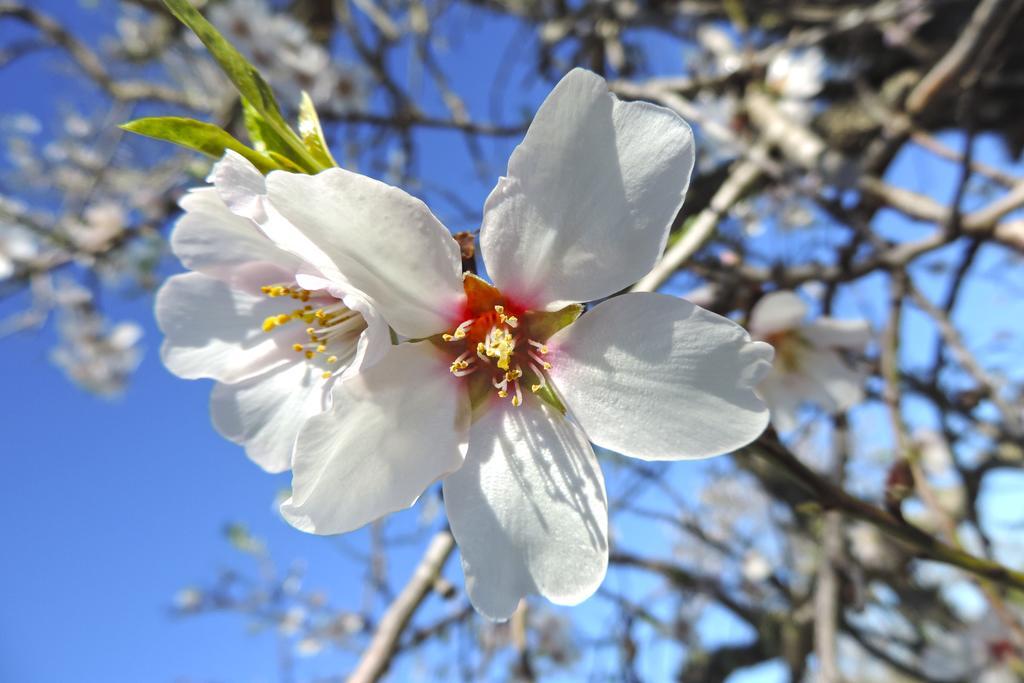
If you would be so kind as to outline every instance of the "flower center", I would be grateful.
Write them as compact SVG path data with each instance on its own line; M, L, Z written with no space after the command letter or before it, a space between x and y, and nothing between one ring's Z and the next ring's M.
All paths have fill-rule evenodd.
M442 335L442 340L459 352L450 366L451 373L458 377L465 377L481 371L501 399L511 397L512 405L518 407L524 400L520 381L529 379L531 392L536 393L547 386L546 373L552 366L542 357L549 352L545 345L529 336L529 313L524 315L525 324L520 323L520 316L509 313L505 305L495 304L492 308L462 322L450 332Z
M303 355L306 359L323 367L322 378L328 379L345 367L357 348L355 342L367 326L361 314L348 308L343 302L322 292L313 292L300 288L294 282L261 286L261 291L270 298L289 298L305 304L289 312L268 316L262 323L263 332L269 332L295 321L300 321L307 326L305 331L310 341L303 343L294 343L291 349Z
M799 370L801 365L801 356L808 344L797 332L790 330L765 335L763 340L775 347L775 357L774 365L784 372L795 372Z

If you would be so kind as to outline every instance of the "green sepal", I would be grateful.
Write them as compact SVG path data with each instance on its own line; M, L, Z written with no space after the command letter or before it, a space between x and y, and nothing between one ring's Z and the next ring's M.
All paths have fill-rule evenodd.
M268 120L287 127L271 89L255 67L187 0L162 0L173 15L195 33L235 86L241 96L250 103Z
M549 384L540 389L536 392L531 392L531 395L536 397L544 401L564 415L566 414L567 410L565 406Z
M338 165L329 150L318 115L313 102L308 94L303 90L298 113L298 129L300 138L312 156L326 168L337 167Z
M271 89L255 67L187 0L162 0L170 12L195 33L235 86L244 101L248 102L277 135L287 151L285 155L306 172L317 173L323 166L312 156L296 133L286 123Z
M281 167L278 163L257 151L246 146L226 131L214 124L187 118L167 116L169 117L146 117L119 125L123 130L156 139L171 142L216 158L222 157L226 150L235 151L245 158L264 174Z
M531 338L539 342L545 342L558 331L572 323L584 312L584 305L573 303L555 312L537 311L532 311L525 315L527 328Z

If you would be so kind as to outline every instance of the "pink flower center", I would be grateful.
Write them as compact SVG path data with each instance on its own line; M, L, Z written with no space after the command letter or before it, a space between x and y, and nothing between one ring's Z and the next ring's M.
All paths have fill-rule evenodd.
M465 319L441 336L441 345L454 356L450 366L451 374L475 383L474 389L494 390L501 399L510 399L513 406L517 407L523 403L522 385L526 383L534 394L548 386L546 376L552 365L543 357L548 353L548 347L531 334L532 324L535 315L506 300L497 290L475 278L466 280L467 303L465 309Z

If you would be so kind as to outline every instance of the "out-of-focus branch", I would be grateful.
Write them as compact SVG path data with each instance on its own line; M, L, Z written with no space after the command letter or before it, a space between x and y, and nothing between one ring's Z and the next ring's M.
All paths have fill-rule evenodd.
M347 683L371 683L379 680L389 668L393 654L397 651L400 637L418 609L431 592L455 546L454 538L449 531L441 531L434 536L409 581L387 610L378 624L374 635L356 667L347 679Z
M764 459L788 474L826 510L834 509L874 525L891 535L892 539L906 545L920 557L956 566L978 576L1012 588L1024 589L1024 572L1008 568L998 563L978 557L952 547L918 528L873 505L858 498L829 482L805 465L773 436L766 435L744 450Z
M186 93L173 88L144 81L121 81L114 78L104 66L101 57L67 30L57 21L48 15L20 3L5 1L0 3L0 18L11 17L36 28L51 42L65 50L82 71L100 87L116 99L125 101L154 100L183 106L202 111L208 109L208 104L191 97Z
M632 287L633 292L653 292L666 281L708 241L719 223L735 203L740 200L749 189L761 176L760 166L752 161L744 159L736 162L725 181L713 196L708 207L702 211L684 231L679 240L666 251L662 258L648 274ZM764 153L755 149L755 154Z
M917 85L907 98L906 111L914 117L923 111L944 91L951 87L957 79L967 71L976 57L989 43L993 42L993 34L1001 34L1000 28L1010 26L1014 17L1024 6L1024 0L981 0L974 12L970 21L954 44Z

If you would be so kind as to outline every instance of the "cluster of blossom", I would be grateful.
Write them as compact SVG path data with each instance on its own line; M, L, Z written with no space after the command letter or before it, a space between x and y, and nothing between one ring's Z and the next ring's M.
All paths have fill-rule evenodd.
M13 114L0 121L9 164L3 171L4 181L18 189L18 200L0 195L0 283L47 281L46 287L31 287L31 310L3 323L0 329L21 328L28 320L45 321L45 311L55 305L53 274L75 264L100 276L106 285L116 288L127 286L155 287L155 269L164 247L159 230L171 207L176 189L198 165L177 155L154 167L151 159L135 158L132 151L120 145L120 135L112 125L126 111L115 103L111 112L89 112L69 103L63 106L56 130L48 129L33 115ZM307 90L323 111L338 114L359 110L365 105L366 83L361 69L332 59L326 48L312 41L309 30L289 15L260 0L231 0L209 4L210 15L264 70L288 107L296 107L302 90ZM231 87L209 57L194 40L185 50L180 49L176 25L166 13L143 10L133 3L124 3L116 20L117 35L103 40L104 55L131 63L154 65L193 101L215 112ZM69 353L63 350L52 357L84 388L121 386L123 378L109 382L88 380L98 368L88 353ZM70 282L75 275L64 271L61 282ZM29 203L48 208L37 212Z
M58 312L59 345L51 352L51 359L74 382L83 388L98 395L109 396L120 393L141 359L140 341L142 337L142 327L132 322L122 322L112 326L96 311L89 292L74 284L62 284L54 294Z
M319 110L333 114L341 114L364 110L368 92L365 73L358 66L333 58L326 47L313 41L308 28L285 12L276 11L264 0L226 0L210 5L208 17L238 49L244 53L266 78L286 106L296 106L303 91L307 92ZM195 48L202 49L198 41L190 36Z

